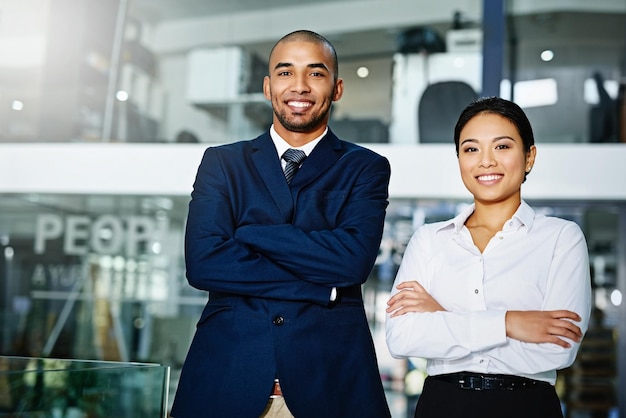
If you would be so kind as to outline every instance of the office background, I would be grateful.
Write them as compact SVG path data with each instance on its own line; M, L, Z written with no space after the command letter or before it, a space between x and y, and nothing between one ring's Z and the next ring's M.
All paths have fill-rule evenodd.
M453 124L460 110L474 96L497 95L513 99L525 109L535 129L539 157L532 175L523 187L523 197L539 210L576 221L586 232L590 253L598 328L573 367L560 374L558 390L570 417L626 416L626 360L617 354L626 350L626 205L626 2L622 0L502 0L343 0L335 1L239 0L0 0L0 354L122 361L155 362L171 366L171 391L207 295L186 285L181 241L189 196L198 163L206 146L255 137L271 123L271 108L260 92L270 47L282 35L303 27L325 34L336 46L347 91L333 109L330 126L340 137L365 145L388 157L392 165L391 202L379 258L363 293L394 418L405 417L419 393L424 366L419 359L409 362L389 358L384 342L384 306L405 245L417 225L454 216L470 199L459 178L452 140Z

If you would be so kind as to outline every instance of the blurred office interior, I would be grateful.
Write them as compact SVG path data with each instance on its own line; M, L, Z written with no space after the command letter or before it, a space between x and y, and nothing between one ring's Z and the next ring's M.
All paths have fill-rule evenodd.
M384 343L384 307L406 243L417 225L452 217L471 201L459 178L452 136L457 114L473 97L497 95L516 101L526 111L534 127L538 151L536 167L523 188L523 197L539 211L577 221L588 239L594 295L594 323L574 365L560 373L557 385L567 417L626 417L626 358L626 314L626 62L626 0L442 0L299 0L0 0L0 355L156 363L170 367L169 403L190 339L208 295L186 284L182 242L189 194L202 153L207 146L256 137L271 124L271 108L261 92L270 48L279 37L295 29L310 29L327 36L336 47L346 94L333 108L330 126L341 138L360 143L388 157L392 167L389 208L379 257L363 292L385 384L394 418L410 417L424 377L422 360L392 360ZM0 396L0 411L13 409L15 398Z

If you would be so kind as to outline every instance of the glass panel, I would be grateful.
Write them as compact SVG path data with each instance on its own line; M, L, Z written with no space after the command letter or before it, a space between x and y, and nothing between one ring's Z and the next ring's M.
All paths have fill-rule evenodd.
M151 362L179 368L184 359L195 325L206 299L205 294L190 287L184 277L182 236L188 197L109 196L20 194L3 194L0 200L0 354L16 356L90 359L121 362Z
M296 5L280 0L251 1L228 3L173 0L24 0L0 2L3 29L0 39L0 141L228 142L258 135L271 122L272 112L261 91L270 48L281 34L273 31L272 19L294 20L304 13L324 16L324 33L336 46L347 91L334 110L332 124L344 138L357 142L415 143L448 141L427 130L420 134L418 113L428 85L452 81L466 83L480 96L482 69L484 24L480 1L454 1L438 3L396 1L387 7L388 17L382 20L378 10L362 0L302 1ZM626 42L623 30L624 2L579 3L526 1L509 3L505 37L504 88L502 96L523 99L523 83L547 79L557 83L547 99L533 98L536 103L553 103L527 109L541 142L626 142L623 82ZM452 108L454 117L468 97L449 86L448 93L434 95ZM346 26L342 14L350 13L359 24Z
M167 391L169 380L169 368L153 364L104 362L39 358L7 357L1 356L0 361L0 416L17 416L27 418L76 418L89 417L93 418L128 417L166 417Z
M178 375L207 295L190 287L185 280L182 241L188 198L167 196L5 195L0 200L0 304L1 354L34 357L72 358L159 363L172 369L169 399L171 401ZM418 225L451 218L469 202L452 200L391 199L381 249L373 271L363 290L366 308L378 354L380 371L395 418L403 417L417 399L425 375L423 362L415 358L409 362L390 358L384 335L385 304L408 240ZM614 335L621 308L617 283L618 206L610 203L560 202L530 202L538 211L575 220L583 229L588 241L594 281L595 304L602 316L598 321L598 336ZM599 385L606 389L607 408L614 409L616 400L615 367L612 363L605 369L608 374L587 376L589 364L599 365L597 361L588 362L588 348L593 354L593 345L583 348L576 364L563 373L558 387L564 403L573 409L584 407L577 399L588 397L591 390ZM80 363L80 370L100 363ZM616 350L613 342L601 349Z
M582 142L626 142L625 130L619 133L620 128L626 126L624 94L624 62L626 47L626 36L623 29L625 18L623 3L613 2L614 11L608 1L607 8L582 8L574 6L555 8L531 7L523 12L521 3L511 3L505 44L506 58L504 64L505 89L502 93L503 97L510 97L524 107L533 126L536 140L543 143ZM550 80L557 87L534 93L533 102L545 102L538 106L528 103L529 88L541 80ZM618 118L618 108L622 109L622 114Z

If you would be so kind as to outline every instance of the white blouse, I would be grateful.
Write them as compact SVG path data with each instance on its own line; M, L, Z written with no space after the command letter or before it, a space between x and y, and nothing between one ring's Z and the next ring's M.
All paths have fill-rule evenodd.
M578 313L583 319L577 325L586 332L591 306L591 285L587 245L582 232L576 223L562 219L538 214L523 200L516 213L490 241L482 253L476 247L464 223L474 210L473 204L452 220L424 225L418 228L409 242L393 286L392 295L398 292L396 286L403 281L418 281L440 304L447 312L411 313L392 318L387 314L386 339L391 355L397 358L416 357L427 359L427 374L434 375L463 371L517 375L554 383L556 379L556 370L568 367L574 361L579 344L571 341L572 347L568 349L549 343L527 343L506 337L505 314L507 310L551 310L566 309Z

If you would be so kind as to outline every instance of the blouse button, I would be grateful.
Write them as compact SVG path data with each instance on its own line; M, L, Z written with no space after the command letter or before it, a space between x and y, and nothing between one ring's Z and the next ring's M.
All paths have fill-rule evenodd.
M480 293L479 292L478 288L477 290L476 288L474 292L476 293L474 294L476 294Z

